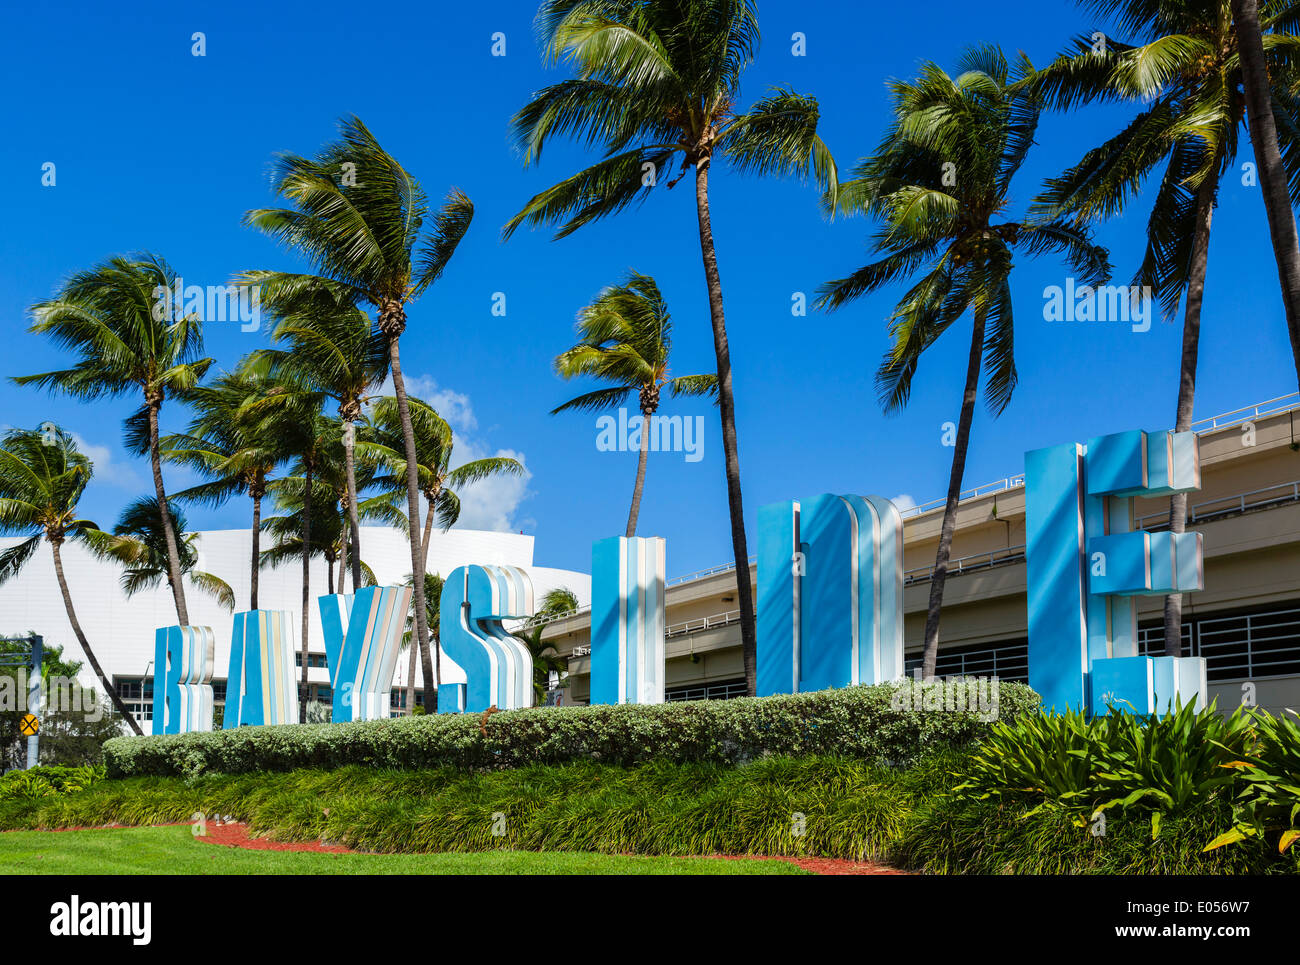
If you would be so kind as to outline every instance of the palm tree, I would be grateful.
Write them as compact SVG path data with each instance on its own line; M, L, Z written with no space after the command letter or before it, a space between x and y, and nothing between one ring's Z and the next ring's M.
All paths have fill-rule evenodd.
M186 433L169 436L161 442L163 456L209 477L208 481L175 494L177 501L219 506L238 493L247 494L252 501L250 597L249 610L258 610L259 594L261 511L269 475L284 457L280 449L278 428L274 421L249 416L246 408L278 391L278 383L241 365L236 372L223 374L210 385L197 386L187 400L196 414Z
M362 416L362 405L368 391L387 376L389 361L387 341L362 310L337 297L337 290L323 286L297 296L272 333L274 341L288 343L289 350L264 350L254 353L253 363L266 365L271 373L288 370L336 402L343 429L342 437L346 470L346 502L351 534L351 571L354 592L361 585L360 554L361 550L355 458L355 424Z
M79 451L70 433L47 425L35 430L9 430L0 442L0 533L25 537L22 542L0 552L0 585L17 576L38 550L42 538L49 543L57 579L69 623L96 676L118 712L136 735L143 733L102 668L78 620L64 572L61 551L66 539L89 545L101 535L96 524L77 515L77 504L94 472L90 460Z
M382 397L374 401L370 415L372 426L370 432L358 447L363 459L374 472L373 483L382 493L395 494L403 492L411 475L416 475L419 492L426 501L416 573L425 574L435 515L444 532L458 520L461 506L458 489L493 477L523 474L524 466L516 460L506 457L487 457L452 468L454 442L452 430L431 406L417 398L409 398L405 415L400 411L398 398ZM428 632L418 638L423 677L427 691L430 681L440 685L440 647L430 651ZM404 453L408 427L413 441L417 462L410 464ZM420 530L420 517L418 504L409 518L412 530ZM423 621L431 603L425 598L422 612L416 612L417 623ZM417 600L425 595L421 592L413 594Z
M407 324L407 307L440 278L473 219L473 205L465 194L453 188L428 231L423 229L429 203L418 181L387 153L357 116L341 121L341 139L325 146L314 160L286 153L277 158L275 189L296 208L249 210L244 221L281 241L309 262L317 275L264 271L246 272L240 280L258 285L262 302L276 312L291 305L305 291L329 288L341 304L371 306L385 341L402 428L408 475L406 482L409 519L418 520L419 497L415 440L400 361L399 342ZM423 579L414 584L418 636L427 642ZM410 526L410 552L413 572L422 573L418 526Z
M659 406L661 389L669 386L674 396L716 394L717 380L714 375L697 375L669 378L668 369L671 350L671 317L654 278L631 271L625 284L605 288L594 302L579 311L577 326L578 343L558 356L554 363L555 372L563 379L586 376L613 383L611 387L585 393L552 410L552 415L567 410L595 411L622 406L632 391L636 389L642 418L638 467L626 530L628 538L635 535L648 457L651 420Z
M1256 0L1232 0L1234 30L1240 57L1242 84L1245 96L1250 137L1258 165L1260 181L1282 291L1284 307L1297 375L1300 381L1300 248L1287 175L1281 156L1278 130L1273 109L1274 92L1270 80L1261 19ZM1273 29L1295 28L1297 15L1294 5L1288 4L1264 21ZM1288 147L1294 144L1294 131L1288 131ZM1279 96L1287 98L1289 91L1278 91ZM1275 35L1270 35L1270 44L1276 44Z
M938 645L940 613L982 362L986 372L985 405L994 416L1006 409L1016 385L1011 275L1014 254L1061 253L1073 271L1094 286L1109 277L1107 253L1093 243L1086 229L1062 221L1040 222L1004 220L1012 180L1031 147L1040 109L1031 96L1014 86L1006 58L994 46L969 50L959 62L961 73L955 79L930 62L923 66L918 80L893 82L894 119L875 155L862 160L839 194L839 211L869 214L882 222L873 242L883 258L823 287L818 304L831 310L895 281L924 272L894 309L890 326L891 344L877 372L876 384L886 412L898 411L907 404L915 371L926 349L968 312L973 319L963 393L925 627L923 674L933 677Z
M440 575L426 572L424 576L426 608L426 621L433 639L436 657L435 673L437 679L432 685L426 677L424 689L425 693L424 707L426 712L437 713L437 687L440 682L440 602L444 581ZM408 715L414 713L416 665L418 646L415 642L415 615L413 609L408 619L402 647L408 651L408 670L404 701ZM413 577L409 573L404 584L411 585Z
M156 499L162 510L169 576L180 625L188 625L176 530L169 513L162 472L159 439L159 412L168 394L184 397L200 380L213 360L199 357L202 350L202 320L195 314L184 314L180 300L171 296L177 274L157 255L145 254L129 259L120 255L71 277L53 299L34 305L31 331L50 335L56 343L79 354L73 368L14 378L17 384L35 384L87 402L139 392L144 403L126 422L128 447L150 456Z
M740 480L731 367L720 276L709 208L709 176L714 158L727 161L741 174L813 176L833 197L837 187L836 163L817 133L819 113L816 99L782 88L773 89L746 112L737 110L742 76L758 48L759 32L755 0L545 0L536 16L548 63L567 58L578 76L541 89L511 122L526 165L538 163L545 143L553 136L568 135L604 152L602 160L533 197L504 228L507 237L522 224L559 224L557 239L643 199L665 179L674 161L680 161L680 174L666 183L671 188L693 167L699 240L716 356L718 393L746 680L750 695L756 692L756 633Z
M1086 0L1087 5L1103 16L1111 16L1140 43L1133 45L1108 39L1103 50L1084 39L1025 82L1050 105L1065 111L1093 101L1137 103L1141 109L1129 125L1059 177L1049 181L1034 210L1047 217L1072 216L1078 224L1123 212L1157 168L1164 164L1164 173L1152 195L1145 254L1132 283L1137 290L1154 292L1166 317L1173 317L1183 303L1183 327L1175 431L1189 431L1192 420L1202 311L1212 217L1222 176L1235 164L1245 107L1240 60L1233 32L1230 0L1203 0L1188 4L1153 4L1143 0ZM1293 65L1300 38L1273 32L1266 41L1274 87L1273 109L1287 135L1288 149L1282 159L1291 183L1300 187L1300 124L1300 93L1293 94L1300 79ZM1165 651L1171 655L1181 654L1181 594L1172 594L1165 599ZM1171 496L1170 529L1176 534L1185 531L1187 495ZM1289 23L1297 15L1290 2L1283 9Z
M544 626L518 629L512 634L525 645L532 657L534 674L533 685L536 706L544 706L546 699L546 694L549 688L549 673L566 674L568 667L567 659L560 656L551 643L542 640Z
M121 513L111 534L106 533L91 544L97 555L124 564L126 568L121 577L121 586L127 596L155 587L169 577L165 536L157 501L152 497L142 497L131 502ZM178 531L181 571L195 588L211 596L228 612L233 612L235 604L234 592L228 583L216 575L195 569L199 562L198 534L186 532L187 522L183 511L174 502L168 511Z
M579 607L577 595L570 589L566 587L557 587L548 591L542 598L542 602L537 608L535 617L551 617L576 611Z

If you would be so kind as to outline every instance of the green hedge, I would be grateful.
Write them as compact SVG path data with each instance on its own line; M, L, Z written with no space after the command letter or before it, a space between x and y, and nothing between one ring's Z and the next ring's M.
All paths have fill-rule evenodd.
M119 737L104 743L105 762L109 776L196 776L358 765L402 769L452 767L476 770L583 761L630 766L652 761L739 764L767 756L838 755L880 764L905 764L933 750L966 745L989 731L989 712L941 708L975 706L976 685L955 682L926 684L903 682L794 695L639 706L630 705L532 709L491 714L441 714L362 723L249 727L228 731L152 737ZM996 690L996 716L1004 722L1038 711L1039 697L1025 685L1004 683Z

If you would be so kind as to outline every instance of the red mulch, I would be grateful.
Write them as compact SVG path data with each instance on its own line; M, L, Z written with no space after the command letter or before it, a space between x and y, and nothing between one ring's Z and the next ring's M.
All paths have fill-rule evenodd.
M208 822L206 836L196 836L195 840L217 845L250 849L286 852L357 853L343 845L307 841L285 842L251 836L246 824L238 822L219 823ZM804 870L823 875L907 875L909 872L873 862L819 857L799 857L748 855L726 855L716 854L708 857L727 860L768 860L787 861ZM70 827L47 830L58 831L87 830L107 830L125 827L119 824L93 828Z

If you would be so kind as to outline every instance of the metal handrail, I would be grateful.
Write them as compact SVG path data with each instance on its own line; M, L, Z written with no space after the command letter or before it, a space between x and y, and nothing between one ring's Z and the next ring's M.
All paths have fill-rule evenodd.
M666 580L665 586L670 587L710 576L735 571L735 560ZM749 556L749 565L756 565L757 556Z
M949 575L955 575L976 570L1017 562L1024 558L1026 548L1024 544L1003 548L985 553L977 554L949 561L948 568ZM934 563L904 571L904 585L922 582L931 579L933 575Z
M1024 486L1024 473L1016 475L1009 476L997 481L961 491L958 498L959 502L974 498L995 494ZM900 515L904 518L908 518L925 513L945 505L948 498L942 497L923 504L919 504L900 511Z
M1186 522L1191 523L1244 512L1251 509L1300 501L1300 480L1205 501L1189 506ZM1156 520L1167 524L1169 514L1167 510L1137 517L1134 524L1136 529L1148 529L1148 521ZM1265 499L1247 502L1252 497L1280 491L1284 494ZM1218 506L1223 504L1230 504L1217 510L1205 511L1205 507Z
M702 631L728 625L739 620L741 611L738 609L691 620L668 626L665 631L665 636L670 638L676 636Z

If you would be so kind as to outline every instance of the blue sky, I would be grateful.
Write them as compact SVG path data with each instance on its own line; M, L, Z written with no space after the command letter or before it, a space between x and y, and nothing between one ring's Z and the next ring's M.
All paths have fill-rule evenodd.
M588 570L591 540L623 532L636 455L598 451L594 416L548 413L577 390L552 376L549 361L570 343L575 311L631 268L656 276L674 314L676 373L709 371L714 364L690 182L656 193L645 206L555 243L548 232L523 230L503 244L499 228L534 193L576 170L588 155L566 143L549 148L541 167L525 171L508 143L507 119L536 89L565 75L543 67L533 38L531 2L456 4L255 3L41 4L10 6L0 43L8 132L0 160L0 323L5 328L5 376L58 368L66 356L27 330L29 305L50 295L64 276L115 253L146 249L163 254L190 284L221 285L239 269L297 267L293 257L239 222L245 209L272 204L267 170L274 151L312 152L333 135L337 117L356 112L436 199L455 184L477 204L474 225L443 280L413 307L403 346L404 368L420 392L446 409L468 454L514 453L527 462L528 480L480 492L468 507L469 522L535 534L537 563ZM791 316L791 299L870 260L862 220L826 222L808 185L742 178L721 167L710 183L734 368L742 476L751 541L757 508L766 502L829 491L933 499L945 491L952 450L941 445L942 424L957 417L970 322L952 330L923 362L906 412L886 418L876 403L871 378L886 343L885 322L902 289L888 290L833 315ZM993 42L1043 63L1092 22L1066 2L886 4L762 0L763 46L745 81L743 105L779 83L819 97L823 134L844 170L875 146L888 119L887 79L912 76L925 59L949 66L968 43ZM1043 288L1065 283L1060 262L1024 259L1014 275L1020 384L1010 408L998 420L978 413L966 476L968 487L1021 471L1025 449L1127 428L1168 429L1173 419L1181 325L1156 322L1143 334L1121 324L1044 322ZM1214 218L1196 410L1198 418L1284 394L1296 389L1259 188L1226 179ZM703 459L663 452L651 458L639 532L667 537L670 576L721 562L731 555L720 439L714 411L693 401L668 402L665 414L705 415ZM135 400L89 407L6 383L0 386L0 422L26 426L53 419L78 434L97 460L97 479L85 499L86 513L107 526L126 501L149 490L147 463L123 454L120 422ZM1017 204L1121 125L1127 111L1092 109L1047 117L1013 192ZM1143 204L1100 229L1121 283L1139 260L1145 209ZM226 367L266 341L266 333L208 324L207 351ZM246 500L189 511L192 527L247 526ZM182 429L188 415L175 403L164 409L164 429ZM206 34L206 57L191 56L193 32ZM41 186L43 163L56 164L56 186ZM806 35L806 56L792 55L793 33ZM506 294L506 316L491 314L497 292ZM491 56L497 32L505 34L506 56ZM190 480L168 469L173 489Z

